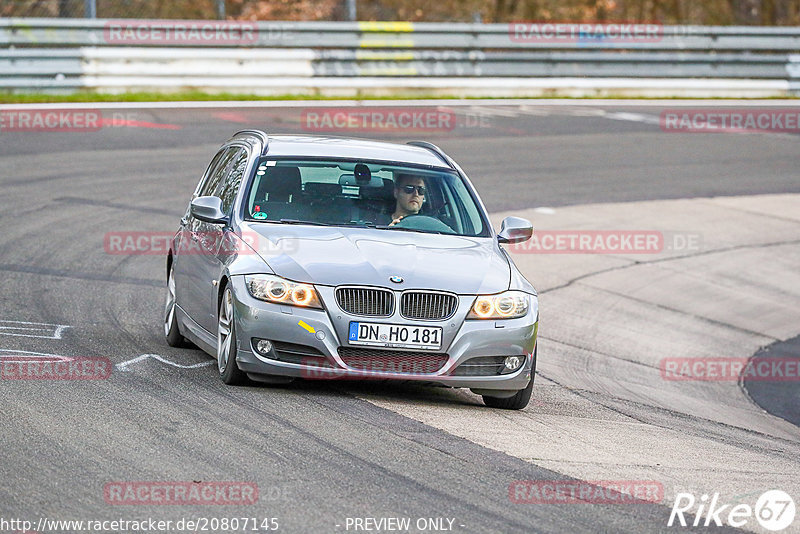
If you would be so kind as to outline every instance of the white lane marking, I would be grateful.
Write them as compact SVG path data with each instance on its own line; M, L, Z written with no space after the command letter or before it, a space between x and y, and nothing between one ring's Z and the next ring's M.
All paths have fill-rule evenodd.
M550 115L550 111L526 105L521 105L515 110L519 113L528 115L539 116L546 116Z
M56 361L71 361L75 358L49 353L44 353L27 351L12 349L0 349L0 352L11 353L11 355L9 356L0 355L0 362L5 363L23 363L34 359ZM26 358L19 360L12 359L15 357Z
M556 210L552 208L548 207L538 207L533 210L536 213L542 214L551 215L556 213Z
M115 367L121 371L128 371L128 366L149 359L153 359L174 367L182 369L193 369L212 365L216 362L212 361L202 362L197 364L187 365L182 365L171 361L157 354L145 354L121 363L115 365Z
M601 117L614 120L638 122L653 124L660 124L660 120L658 116L627 112L612 112L601 109L577 107L573 109L563 109L562 113L569 116L582 117ZM490 116L499 116L516 118L521 114L525 115L542 116L548 116L552 114L549 110L538 109L523 105L523 106L508 108L494 108L483 106L474 106L464 109L456 109L456 113L466 114L475 113Z
M604 110L600 109L593 109L577 108L575 109L569 109L565 110L565 114L578 117L603 117L608 113Z
M64 103L19 104L6 104L1 107L5 110L63 109L173 109L236 108L284 108L309 107L430 106L472 106L476 105L501 106L528 105L554 107L576 106L593 107L615 106L628 107L663 106L676 107L722 107L726 106L747 107L796 107L799 103L795 100L690 100L639 99L633 100L569 99L548 100L544 99L472 99L466 100L454 99L424 100L373 100L361 101L355 100L287 101L238 101L122 102Z
M467 114L475 114L489 116L505 117L516 118L519 113L515 110L503 108L484 106L474 106L474 105L464 110L458 110L461 112Z
M637 122L660 125L661 123L660 117L656 116L625 112L608 112L604 114L605 118L613 120Z
M0 335L40 338L45 339L61 339L63 331L72 327L68 325L33 322L6 320L0 320Z

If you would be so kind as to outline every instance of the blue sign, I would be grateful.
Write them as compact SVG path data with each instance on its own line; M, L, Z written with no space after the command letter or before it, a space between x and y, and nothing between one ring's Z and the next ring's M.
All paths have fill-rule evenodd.
M351 322L350 324L349 335L349 340L357 340L358 338L358 329L359 323L357 322Z

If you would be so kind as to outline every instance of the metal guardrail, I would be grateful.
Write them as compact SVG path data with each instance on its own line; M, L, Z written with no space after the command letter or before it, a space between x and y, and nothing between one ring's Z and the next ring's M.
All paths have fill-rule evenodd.
M587 39L576 42L552 39L537 40L514 36L513 25L505 24L379 22L273 22L238 23L230 20L229 24L251 25L256 28L257 39L223 43L209 39L208 46L215 47L284 47L337 48L485 50L493 49L622 49L690 51L769 51L800 52L800 27L745 27L659 26L657 38L632 44L612 39ZM142 21L126 20L54 19L30 19L10 18L0 20L0 46L109 46L107 35L111 24L134 24ZM132 43L138 46L160 46L156 40L149 43ZM207 21L211 24L220 24L224 21ZM194 21L171 21L189 24Z
M800 55L793 55L789 57L789 63L787 66L787 71L790 81L789 88L789 92L794 95L800 96Z
M716 27L676 26L654 27L653 38L633 42L594 35L572 39L533 37L509 24L493 24L377 22L311 22L159 21L64 19L9 19L0 20L0 89L24 89L126 88L155 87L222 87L228 79L229 89L275 87L277 78L310 78L308 86L325 85L320 79L358 79L361 86L381 87L395 84L385 80L416 79L423 85L450 79L480 79L540 80L544 78L697 79L782 82L788 90L797 90L800 79L800 27ZM204 26L239 31L238 38L164 39L151 32L143 37L130 30L143 26L152 29L157 24L180 25L196 30Z

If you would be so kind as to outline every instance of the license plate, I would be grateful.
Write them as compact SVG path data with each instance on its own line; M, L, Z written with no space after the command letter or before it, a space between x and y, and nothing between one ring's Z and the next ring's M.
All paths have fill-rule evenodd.
M350 322L348 341L351 344L390 347L397 348L415 348L433 350L441 349L443 328L439 327L428 327L358 322Z

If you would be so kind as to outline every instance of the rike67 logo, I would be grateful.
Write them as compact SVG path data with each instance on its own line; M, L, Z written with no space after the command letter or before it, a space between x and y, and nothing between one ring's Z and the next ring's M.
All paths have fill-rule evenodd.
M760 495L753 506L746 503L724 503L720 501L720 493L715 493L711 496L704 494L698 499L691 493L677 493L668 522L668 526L691 527L705 526L721 526L726 525L738 528L745 527L752 531L752 525L747 525L754 517L763 529L775 532L783 530L790 526L795 519L796 509L794 501L788 493L780 490L769 490ZM690 511L696 506L697 510L692 521Z

